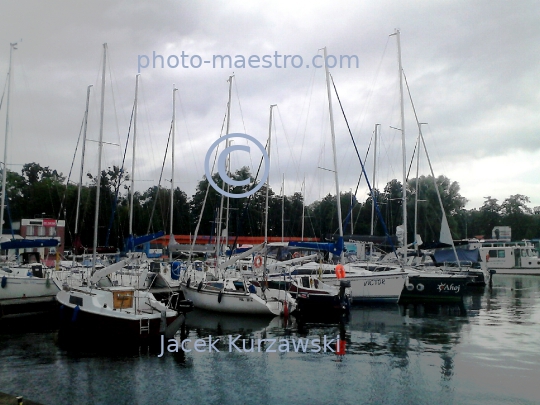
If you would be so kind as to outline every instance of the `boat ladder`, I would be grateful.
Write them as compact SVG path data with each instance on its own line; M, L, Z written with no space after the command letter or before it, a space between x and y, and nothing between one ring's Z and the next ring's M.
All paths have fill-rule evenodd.
M140 335L142 335L144 333L150 334L150 320L148 317L144 317L140 319Z

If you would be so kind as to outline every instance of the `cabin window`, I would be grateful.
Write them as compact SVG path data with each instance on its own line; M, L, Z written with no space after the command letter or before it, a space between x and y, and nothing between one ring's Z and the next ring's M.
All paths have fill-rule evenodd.
M56 228L54 227L50 227L49 226L48 231L49 236L53 237L56 236Z
M497 257L500 258L505 258L505 250L498 250L497 253Z
M45 228L44 226L39 226L38 229L38 236L44 236L46 235Z

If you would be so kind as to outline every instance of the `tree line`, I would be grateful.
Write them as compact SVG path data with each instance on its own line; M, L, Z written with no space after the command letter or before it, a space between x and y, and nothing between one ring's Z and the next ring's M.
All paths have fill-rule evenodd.
M178 187L174 189L173 234L193 234L200 220L199 235L215 235L220 208L230 236L264 236L266 196L266 185L249 198L234 199L222 203L221 195L209 186L204 176L198 183L194 194L190 197ZM7 200L4 231L9 233L10 223L25 218L47 217L66 220L66 246L70 246L75 236L78 184L66 183L66 177L55 170L35 163L26 163L20 173L7 171ZM480 208L465 210L467 199L460 194L459 184L441 175L435 179L454 239L482 236L490 238L493 227L500 225L511 226L514 240L536 238L540 236L540 215L535 215L527 205L531 202L528 197L520 194L512 195L500 203L496 198L487 197ZM305 237L323 238L338 231L336 196L329 194L303 208L303 196L299 192L283 197L268 188L268 236L301 236L303 227ZM129 235L129 174L115 166L102 170L98 234L99 244L122 248L124 241ZM387 183L383 190L375 190L363 201L358 201L350 193L342 193L340 198L345 234L370 235L372 226L372 204L374 199L390 235L395 234L395 227L403 223L402 196L402 183L395 179ZM414 225L424 241L437 241L440 233L441 211L433 178L428 175L407 182L407 199L408 233L412 239ZM142 192L135 192L133 198L133 235L143 235L161 230L168 234L170 226L170 189L153 186ZM77 228L83 244L90 247L93 237L97 177L87 174L88 184L82 185ZM253 184L254 178L247 168L242 168L230 176L237 180L250 178ZM383 224L375 216L373 235L384 236ZM237 194L246 191L246 187L236 187L230 191ZM214 180L218 185L222 182L216 173Z

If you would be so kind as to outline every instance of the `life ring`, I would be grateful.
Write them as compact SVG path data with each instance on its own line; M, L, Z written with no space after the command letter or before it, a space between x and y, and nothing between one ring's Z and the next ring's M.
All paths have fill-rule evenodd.
M299 258L301 257L301 253L297 251L298 252L295 252L292 256L293 259Z
M413 291L414 289L415 288L413 284L407 284L406 287L408 291Z
M422 291L424 290L424 285L420 283L419 282L416 286L416 289L421 292Z
M486 262L489 262L490 257L489 254L490 253L486 254Z
M343 265L342 264L338 264L335 269L335 273L337 278L340 279L345 277L345 270Z
M259 255L254 258L254 267L259 268L262 266L263 261L261 256Z

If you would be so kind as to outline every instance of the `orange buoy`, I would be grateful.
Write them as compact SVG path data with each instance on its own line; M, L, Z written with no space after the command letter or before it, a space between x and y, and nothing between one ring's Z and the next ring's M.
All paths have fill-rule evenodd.
M338 264L335 269L335 273L337 278L340 279L345 277L345 270L343 265L342 264Z
M283 303L283 314L286 319L289 315L289 312L288 307L286 299Z
M261 256L259 255L254 258L254 265L256 268L260 268L262 265L263 261Z

